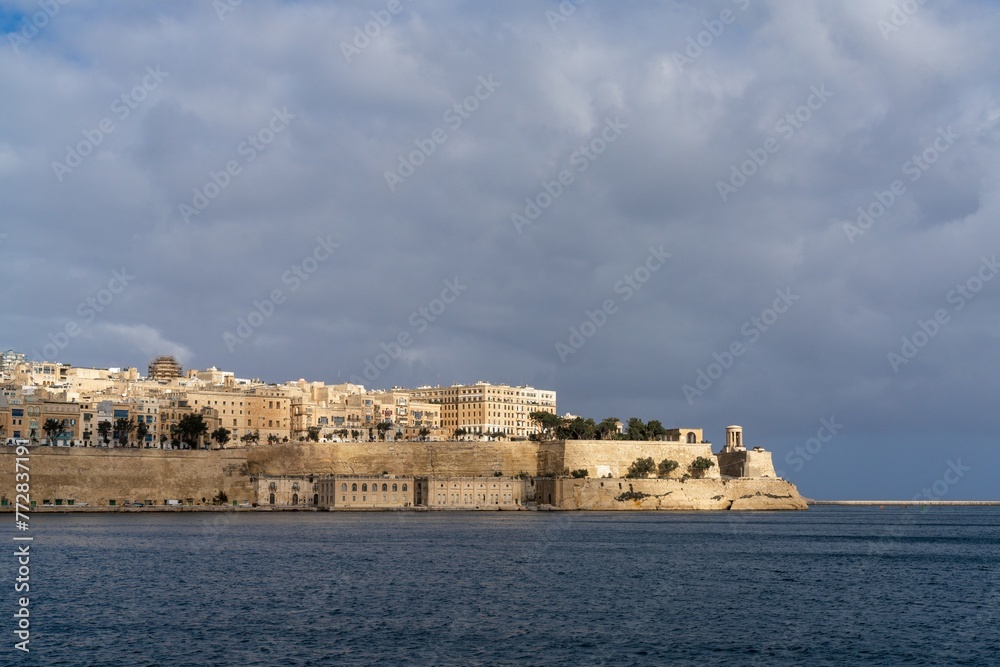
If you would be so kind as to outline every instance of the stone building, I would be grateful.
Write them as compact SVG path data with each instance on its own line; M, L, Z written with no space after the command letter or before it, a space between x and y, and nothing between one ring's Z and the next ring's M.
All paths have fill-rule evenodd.
M417 479L416 504L433 509L515 509L523 507L528 497L528 480L508 477L427 477Z
M478 382L473 385L454 385L450 387L420 387L408 391L413 399L435 403L441 406L440 425L449 434L460 428L474 435L502 434L506 437L527 437L540 431L539 426L528 417L532 412L541 411L556 414L556 392L525 386L492 385L485 382Z
M412 507L415 503L415 484L413 476L332 476L318 479L318 506L330 509L386 509Z
M148 370L148 378L155 381L162 380L169 380L182 377L182 367L173 356L158 356L149 363Z

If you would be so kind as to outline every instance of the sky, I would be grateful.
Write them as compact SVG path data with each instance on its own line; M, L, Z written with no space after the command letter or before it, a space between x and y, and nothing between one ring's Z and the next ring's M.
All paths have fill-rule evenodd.
M556 390L559 411L593 417L658 419L669 427L702 427L719 450L727 424L743 425L746 444L772 449L777 470L813 498L979 499L1000 497L995 476L1000 460L992 414L1000 388L1000 297L998 168L1000 164L999 16L990 2L800 1L456 3L196 0L161 3L23 1L0 3L0 90L0 271L5 285L0 347L78 366L145 367L156 354L174 354L186 368L216 367L265 380L361 381L369 389L488 381Z

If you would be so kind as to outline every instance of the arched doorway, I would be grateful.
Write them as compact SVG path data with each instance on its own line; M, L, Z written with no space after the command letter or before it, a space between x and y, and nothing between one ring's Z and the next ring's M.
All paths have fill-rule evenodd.
M296 505L298 504L298 500L299 498L297 493L294 493L292 497L292 505Z
M276 504L275 503L275 494L273 493L271 493L269 497L269 503L272 505Z

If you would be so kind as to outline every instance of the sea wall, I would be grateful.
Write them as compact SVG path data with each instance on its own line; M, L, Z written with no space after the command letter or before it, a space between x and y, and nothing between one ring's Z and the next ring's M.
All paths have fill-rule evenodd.
M771 478L749 479L689 479L685 481L670 479L575 479L536 479L536 501L559 509L574 510L802 510L809 508L794 485L784 480Z
M244 449L204 451L41 447L31 448L28 459L31 499L41 505L44 500L85 502L92 506L109 505L112 499L119 506L125 501L152 501L162 505L166 499L188 500L200 503L202 498L211 499L222 490L232 500L250 500L253 496ZM15 499L15 451L13 447L3 447L0 451L0 493L12 503Z

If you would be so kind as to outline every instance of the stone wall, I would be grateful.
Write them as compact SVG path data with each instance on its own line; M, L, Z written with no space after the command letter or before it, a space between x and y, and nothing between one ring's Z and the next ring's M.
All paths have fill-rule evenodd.
M536 501L540 504L548 504L559 509L576 510L772 510L807 509L807 504L793 484L781 479L691 479L684 481L668 479L562 479L536 479Z
M717 456L721 473L725 476L740 477L777 477L774 469L771 452L757 448L730 452L722 451Z
M86 448L35 447L31 449L28 464L30 476L31 499L42 505L44 500L73 500L95 506L109 505L110 499L120 506L123 502L152 500L157 505L168 499L186 500L190 498L198 505L203 497L210 501L220 490L226 493L230 501L252 500L253 493L248 472L245 450L204 450L200 451ZM13 503L14 491L15 452L13 447L1 447L0 452L0 492Z
M699 456L715 460L710 443L687 444L659 441L571 440L563 442L542 443L539 449L540 474L553 474L560 475L567 471L586 469L591 477L602 477L609 474L613 477L625 477L629 467L636 459L650 457L657 463L665 459L677 461L680 466L674 474L679 477L688 471L689 465ZM705 472L704 478L720 478L718 464Z
M376 475L383 472L401 476L489 476L496 472L511 476L523 471L533 476L539 473L539 448L537 443L526 441L513 442L388 442L366 443L292 443L271 446L262 445L246 450L250 474L289 475Z

